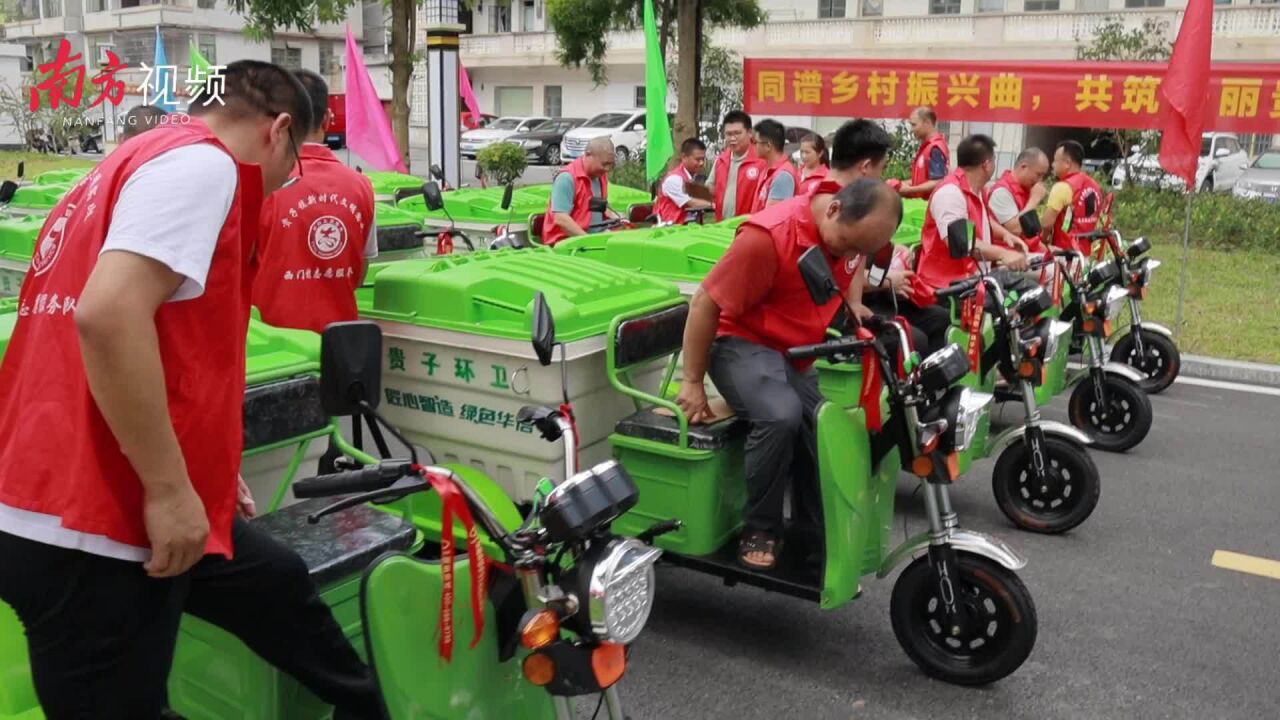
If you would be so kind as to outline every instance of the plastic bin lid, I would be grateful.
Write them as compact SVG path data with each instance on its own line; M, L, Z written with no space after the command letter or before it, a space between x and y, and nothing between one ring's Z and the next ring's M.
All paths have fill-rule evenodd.
M700 282L725 253L733 240L734 233L722 227L690 225L594 234L567 239L554 246L556 252L600 261L615 267L680 282Z
M396 172L384 171L371 171L365 173L372 183L376 195L392 195L397 189L406 187L419 188L426 182L423 178Z
M0 359L4 355L14 330L18 315L19 306L17 297L0 298Z
M30 215L28 216L16 216L0 219L0 257L11 260L29 262L33 255L36 242L40 231L46 219L45 215Z
M251 319L248 328L246 351L246 383L253 385L294 376L305 373L318 373L320 368L320 335L309 331L277 328L255 319Z
M551 184L542 184L514 188L510 209L503 209L501 205L505 187L475 188L463 188L443 193L445 208L441 211L427 211L424 198L419 196L408 197L397 206L420 215L427 221L437 225L448 223L445 210L455 222L490 225L527 223L531 215L545 212L550 204ZM609 200L612 207L623 214L631 205L650 202L649 193L624 186L610 185Z
M375 204L375 221L378 228L406 225L422 226L422 219L420 215L402 207L379 202Z
M90 165L85 167L67 168L45 171L34 178L33 183L38 184L67 183L74 183L86 175L93 169Z
M36 208L53 208L72 187L74 183L49 183L51 184L30 185L19 187L15 193L10 205L19 208L31 207Z
M479 335L527 341L530 337L533 303L537 292L544 292L555 318L558 341L571 342L607 332L610 322L620 314L678 300L680 296L675 284L582 258L558 254L547 248L532 248L399 261L382 266L372 281L373 295L371 307L365 294L362 313L372 318Z

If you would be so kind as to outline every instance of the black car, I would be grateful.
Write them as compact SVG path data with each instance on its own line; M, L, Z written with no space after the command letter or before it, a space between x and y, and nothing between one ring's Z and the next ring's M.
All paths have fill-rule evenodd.
M528 132L515 135L505 141L520 145L525 151L530 162L558 166L561 160L560 145L564 135L569 131L580 126L585 122L584 118L560 118L549 119Z

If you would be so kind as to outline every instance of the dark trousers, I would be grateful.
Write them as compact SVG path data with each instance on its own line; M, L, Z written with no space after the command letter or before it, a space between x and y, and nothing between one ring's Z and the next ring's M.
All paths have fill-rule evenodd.
M311 582L301 558L263 532L238 518L234 528L235 559L208 556L181 578L150 579L139 564L57 547L0 533L0 598L11 605L25 625L35 688L46 717L52 720L149 720L159 717L167 702L166 688L181 614L187 612L231 632L266 661L287 672L327 702L339 707L336 718L381 718L378 690L369 669L358 657Z
M921 307L902 297L897 298L897 306L895 312L894 302L887 292L868 294L864 297L864 304L878 315L890 317L896 314L901 315L910 323L913 329L921 332L915 333L916 348L922 358L946 346L948 331L951 325L950 313L947 306L938 304ZM922 347L918 342L921 333L927 341L927 346Z
M821 497L818 491L816 433L816 410L823 400L818 388L816 371L799 372L777 351L736 337L721 337L713 343L708 371L715 386L738 416L750 422L750 430L745 449L745 477L749 493L743 521L748 528L777 533L782 529L786 489L790 486L794 499L796 520L802 524L817 525L821 523Z

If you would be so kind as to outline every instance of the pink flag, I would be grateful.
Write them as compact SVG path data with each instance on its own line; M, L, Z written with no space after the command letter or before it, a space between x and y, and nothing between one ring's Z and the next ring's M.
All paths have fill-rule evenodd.
M346 47L345 100L348 147L373 168L384 171L394 170L403 173L408 173L389 120L363 61L362 54L348 26Z
M474 92L467 72L459 61L459 76L461 95L464 102L471 116L472 121L478 125L481 119L481 113L479 104Z

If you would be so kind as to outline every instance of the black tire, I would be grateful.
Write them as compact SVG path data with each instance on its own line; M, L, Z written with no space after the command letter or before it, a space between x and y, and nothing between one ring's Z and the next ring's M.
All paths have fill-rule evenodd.
M943 612L936 575L927 556L917 558L901 574L893 586L890 612L894 633L904 651L928 676L954 684L968 686L984 685L1000 680L1017 670L1029 656L1035 644L1038 631L1037 613L1031 595L1017 575L990 559L967 552L956 552L959 569L953 585L956 598L988 622L957 638L939 624Z
M624 146L618 146L615 151L616 162L619 164L623 164L629 161L631 157L630 150Z
M1003 451L997 460L992 474L992 488L999 508L1014 525L1023 530L1045 534L1060 534L1077 527L1092 514L1100 499L1100 473L1085 447L1068 439L1056 436L1046 436L1043 448L1050 482L1037 487L1029 448L1024 436Z
M1214 181L1212 176L1207 176L1202 184L1201 189L1202 192L1211 193L1214 189Z
M1109 408L1100 408L1094 396L1093 378L1089 378L1082 381L1076 386L1070 398L1068 411L1072 425L1088 433L1098 449L1111 452L1124 452L1140 444L1149 432L1153 421L1153 412L1149 398L1138 384L1126 378L1111 374L1103 374L1103 380Z
M1138 356L1132 331L1120 339L1113 348L1110 357L1112 361L1129 365L1147 377L1139 385L1147 394L1157 394L1171 386L1179 375L1181 362L1180 353L1175 343L1165 335L1145 329L1137 329L1141 334L1143 349L1143 357Z
M558 145L551 145L544 150L543 157L543 161L546 165L555 166L560 164L560 149Z

